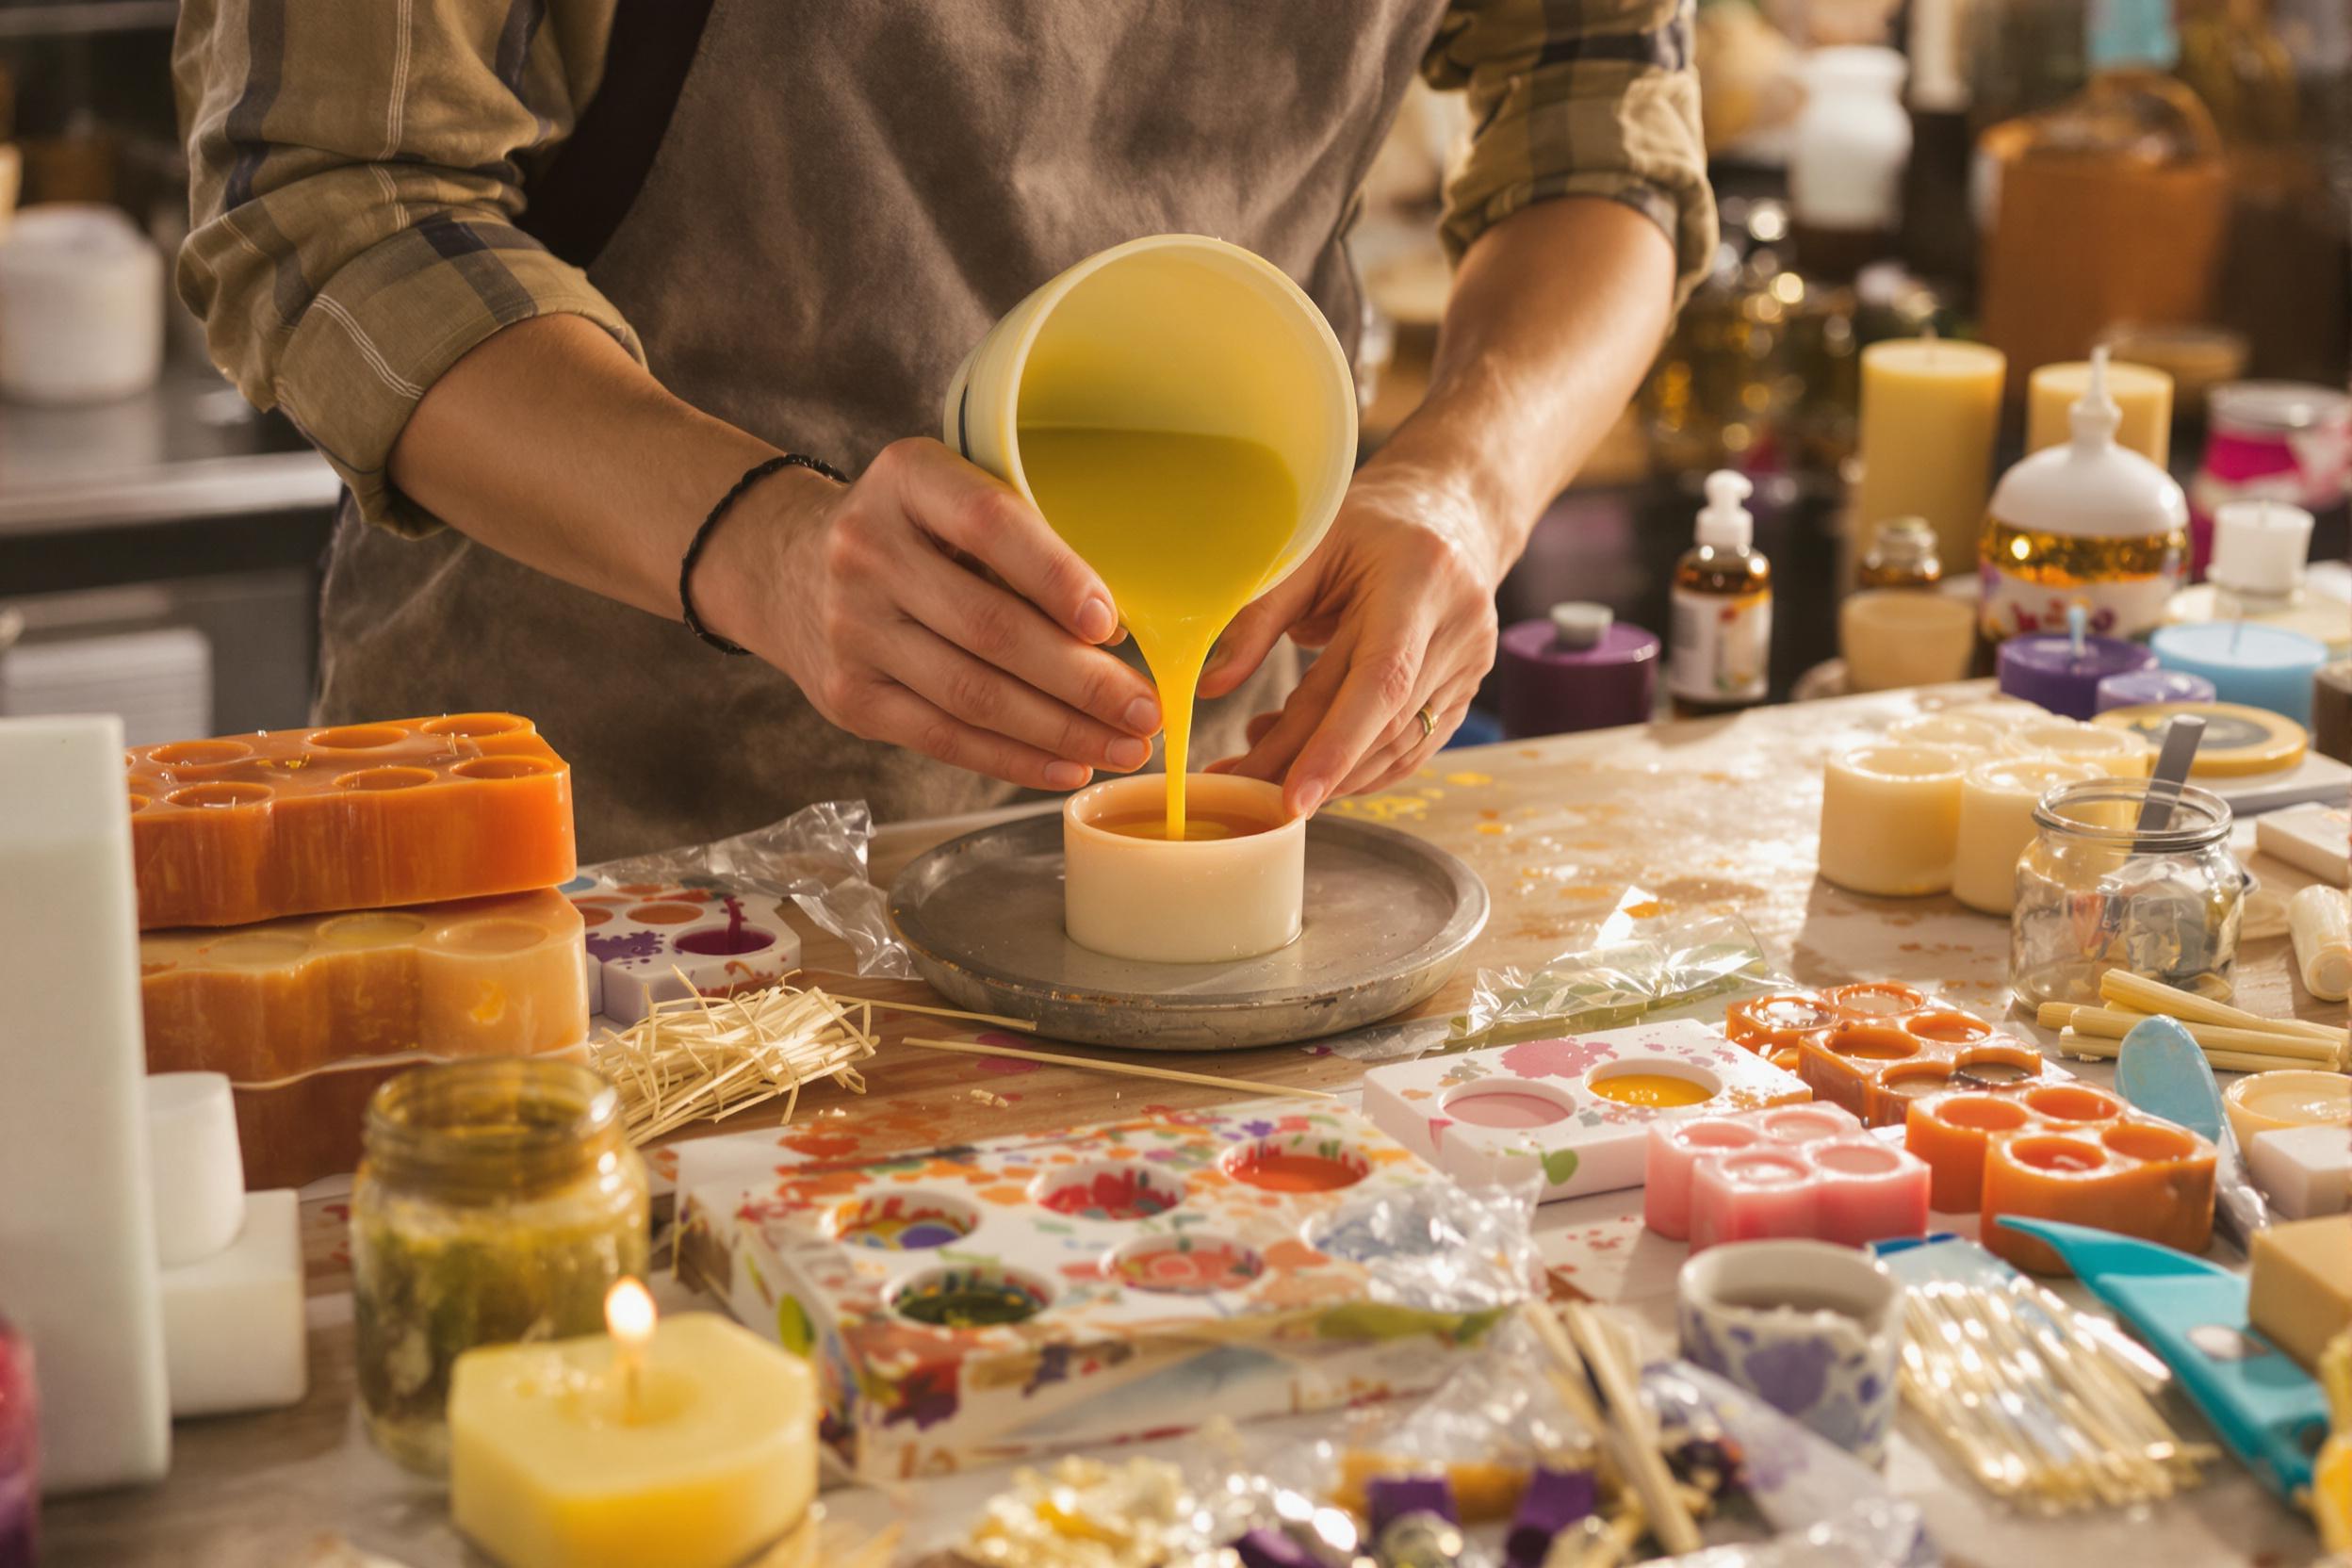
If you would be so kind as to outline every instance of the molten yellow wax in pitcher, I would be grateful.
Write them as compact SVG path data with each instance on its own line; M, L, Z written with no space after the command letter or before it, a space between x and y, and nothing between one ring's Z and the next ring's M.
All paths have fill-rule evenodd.
M1231 825L1200 823L1214 831L1187 833L1184 779L1195 691L1210 647L1236 612L1260 593L1298 526L1298 486L1279 454L1261 443L1230 436L1086 428L1023 427L1019 437L1022 468L1041 512L1054 530L1102 576L1149 666L1157 689L1167 737L1168 807L1164 833L1168 840L1232 837Z

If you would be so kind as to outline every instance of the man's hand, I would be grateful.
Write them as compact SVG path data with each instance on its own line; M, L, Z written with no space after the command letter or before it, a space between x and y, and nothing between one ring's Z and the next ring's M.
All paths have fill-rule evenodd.
M884 449L854 483L843 487L803 470L785 470L756 486L716 533L695 574L695 596L712 628L788 673L826 720L856 734L1032 788L1067 791L1085 785L1096 766L1129 773L1147 761L1160 715L1150 681L1102 646L1119 638L1117 613L1102 581L1019 494L934 440L906 438Z
M1240 612L1225 634L1200 685L1202 696L1225 695L1249 677L1282 635L1324 651L1279 712L1258 714L1249 725L1250 752L1210 767L1284 783L1285 806L1304 816L1333 795L1378 789L1414 771L1452 735L1495 655L1494 536L1468 497L1407 465L1375 462L1359 472L1325 540L1288 579ZM1419 714L1425 708L1432 721L1426 732Z

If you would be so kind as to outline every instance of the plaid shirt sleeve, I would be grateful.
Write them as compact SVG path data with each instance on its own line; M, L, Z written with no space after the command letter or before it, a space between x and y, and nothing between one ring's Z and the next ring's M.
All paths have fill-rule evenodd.
M1486 229L1536 202L1565 195L1593 195L1619 201L1652 218L1676 250L1679 301L1705 276L1716 243L1716 213L1707 176L1692 47L1692 0L1454 0L1423 63L1423 75L1433 88L1466 91L1474 127L1467 154L1447 177L1442 232L1449 254L1457 258Z
M584 277L513 225L522 204L520 163L550 150L571 130L601 71L615 0L471 0L421 6L406 0L185 0L174 50L175 82L190 163L192 231L176 268L180 295L204 321L211 356L252 402L284 410L330 460L370 521L417 534L440 525L389 485L387 456L423 391L465 352L504 326L535 316L571 312L594 319L642 359L642 350L621 314Z

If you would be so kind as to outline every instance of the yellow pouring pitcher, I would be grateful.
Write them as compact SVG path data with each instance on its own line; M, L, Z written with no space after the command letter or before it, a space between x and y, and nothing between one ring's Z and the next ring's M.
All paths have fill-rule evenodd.
M1158 686L1168 740L1167 839L1217 837L1222 826L1185 820L1184 785L1194 692L1209 648L1237 610L1280 581L1315 547L1337 512L1355 463L1357 416L1353 373L1336 338L1315 303L1278 268L1244 249L1203 236L1141 237L1086 258L1038 287L997 322L956 371L944 400L944 440L965 457L1016 487L1104 580Z

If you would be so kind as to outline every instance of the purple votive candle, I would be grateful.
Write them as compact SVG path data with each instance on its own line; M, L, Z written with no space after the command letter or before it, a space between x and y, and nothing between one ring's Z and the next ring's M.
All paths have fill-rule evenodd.
M2119 638L2086 636L2079 644L2068 635L2024 635L2002 642L1998 650L1998 686L2001 693L2035 703L2054 713L2087 721L2097 710L2100 683L2114 677L2154 668L2157 656L2145 645Z
M1506 1543L1506 1568L1540 1568L1556 1538L1563 1530L1595 1512L1598 1505L1597 1479L1592 1472L1537 1468L1514 1515Z
M1372 1534L1377 1537L1391 1522L1406 1514L1420 1512L1433 1513L1448 1521L1459 1524L1457 1506L1450 1481L1443 1476L1389 1477L1371 1478L1366 1487L1367 1511Z
M2099 681L2096 694L2096 710L2101 712L2122 707L2181 702L2208 702L2215 700L2215 689L2212 681L2194 673L2158 668L2148 668L2107 677Z
M33 1568L38 1559L39 1443L38 1408L30 1346L4 1318L0 1318L0 1568Z
M1580 602L1557 605L1546 618L1517 623L1501 632L1497 653L1503 733L1511 739L1647 723L1654 717L1660 645L1658 636L1638 628L1615 622L1607 606Z

